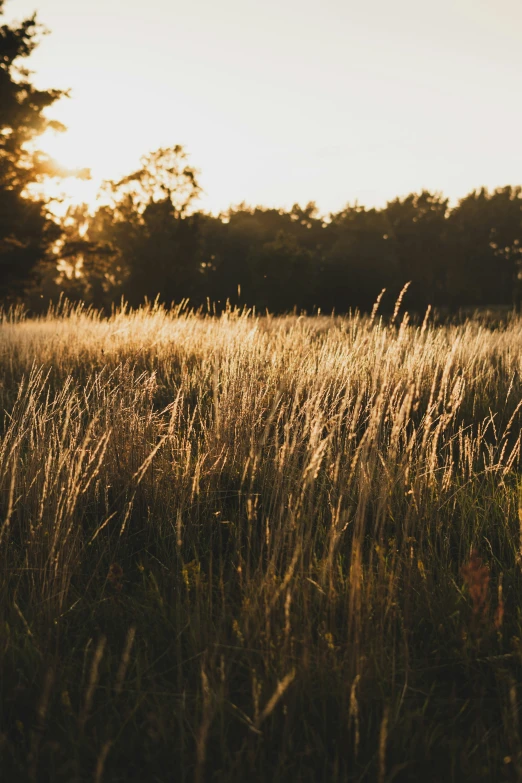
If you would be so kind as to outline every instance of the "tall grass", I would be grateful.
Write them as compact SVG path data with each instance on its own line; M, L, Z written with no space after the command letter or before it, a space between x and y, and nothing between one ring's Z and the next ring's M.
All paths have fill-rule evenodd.
M519 500L522 346L522 321L514 319L494 329L476 319L457 326L382 322L378 317L260 317L231 309L219 317L153 306L134 311L117 310L106 320L94 311L65 305L31 321L20 310L2 314L0 321L0 408L3 412L0 452L0 768L8 781L316 781L519 780L522 776L522 749L518 713L522 647L520 600L522 552Z

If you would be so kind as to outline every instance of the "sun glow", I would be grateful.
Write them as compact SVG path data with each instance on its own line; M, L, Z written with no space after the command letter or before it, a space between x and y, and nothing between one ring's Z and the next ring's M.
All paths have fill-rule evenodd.
M86 204L91 210L95 209L98 199L98 194L102 179L100 172L100 162L102 157L99 150L88 150L88 146L79 139L77 134L66 131L62 133L49 131L38 139L38 148L53 159L62 167L75 173L70 176L49 178L32 189L35 193L51 200L51 210L59 215L65 213L70 206L81 204ZM89 172L90 176L85 175L86 168Z
M92 169L92 182L66 181L59 186L73 201L84 200L93 205L102 179L119 179L137 168L141 156L161 147L182 144L201 173L200 183L206 192L198 204L215 212L241 202L285 207L315 199L323 215L356 200L368 206L383 206L387 200L426 188L456 199L483 185L492 188L522 181L522 158L519 153L521 53L516 36L522 22L522 4L517 0L440 0L436 7L408 0L392 4L379 0L369 4L332 0L318 12L316 3L268 0L253 10L241 0L195 0L181 5L173 0L150 0L146 7L121 0L93 0L89 5L62 0L40 2L42 21L50 30L30 59L40 87L71 88L71 98L52 106L48 115L64 123L67 133L42 139L42 147L63 164ZM19 0L6 5L19 18L34 12L35 0ZM45 193L56 190L56 183L48 183ZM501 106L501 125L498 112L487 108Z

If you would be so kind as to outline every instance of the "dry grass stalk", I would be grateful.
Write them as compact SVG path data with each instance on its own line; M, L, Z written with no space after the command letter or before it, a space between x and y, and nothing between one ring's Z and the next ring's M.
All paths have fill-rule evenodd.
M94 695L99 679L99 668L104 652L106 644L106 637L102 636L99 641L95 650L92 660L88 683L86 691L82 710L79 719L79 725L81 730L83 730L91 709Z
M0 408L6 411L0 442L0 515L1 663L33 683L35 663L60 654L64 679L56 715L69 727L68 750L80 739L100 780L110 746L102 740L145 726L150 743L175 742L183 762L203 780L213 761L222 777L231 760L226 738L244 728L249 734L235 762L242 773L253 762L268 765L270 738L281 731L282 761L331 769L339 777L361 774L377 750L379 779L388 775L386 757L391 709L400 753L420 754L427 736L441 737L430 695L417 702L433 685L418 627L443 666L457 655L454 622L461 597L456 553L487 543L503 574L493 614L490 572L475 550L461 570L472 608L473 625L491 648L488 662L513 660L510 640L522 638L516 613L505 611L504 602L519 592L522 511L517 509L522 423L520 352L522 321L514 317L499 332L477 319L438 328L428 312L422 324L399 318L400 300L391 319L355 315L345 318L263 318L230 310L221 318L153 306L139 311L115 310L110 317L67 305L39 319L0 316ZM295 680L296 704L312 701L321 717L312 730L305 710L286 721L276 707ZM106 699L118 698L116 711L93 710L102 663L116 676ZM414 701L430 730L411 738L397 728ZM501 742L494 728L472 757L477 760L486 744L498 755ZM369 681L379 685L375 702L361 702ZM335 741L337 749L331 767L319 755ZM351 744L349 761L344 753L347 711ZM28 719L17 714L16 730L22 739ZM290 672L269 691L274 671ZM467 663L477 652L476 646L466 645ZM80 703L79 723L69 719ZM469 720L464 710L452 719ZM139 741L128 752L139 755Z
M255 725L258 729L262 723L268 718L288 688L295 678L296 674L296 670L292 670L280 681L278 681L276 688L274 692L261 712Z
M129 665L132 648L136 633L136 626L133 625L129 628L126 639L125 645L116 677L115 688L115 693L120 695L122 688Z
M388 736L389 706L385 705L380 727L379 739L378 762L378 779L379 783L385 783L386 775L386 755Z

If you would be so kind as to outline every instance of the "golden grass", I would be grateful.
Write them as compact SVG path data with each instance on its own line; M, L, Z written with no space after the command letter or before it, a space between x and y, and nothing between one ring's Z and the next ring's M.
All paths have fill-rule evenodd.
M26 319L20 310L0 317L0 407L5 413L0 446L0 650L1 680L0 763L13 780L199 780L516 780L522 768L517 689L522 654L519 496L522 321L515 318L493 330L476 318L460 325L438 326L360 317L262 317L230 310L218 318L191 312L183 305L169 312L159 307L115 311L110 318L66 304L39 319Z

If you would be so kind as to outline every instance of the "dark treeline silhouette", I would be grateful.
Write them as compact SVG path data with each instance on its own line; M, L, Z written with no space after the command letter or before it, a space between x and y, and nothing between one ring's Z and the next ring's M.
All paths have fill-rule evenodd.
M412 281L406 298L409 309L423 311L428 304L454 312L458 307L519 306L522 270L522 188L508 186L489 192L485 189L472 192L451 209L442 195L425 191L392 200L381 210L354 205L323 218L313 203L286 210L240 205L216 217L194 209L200 192L197 171L190 166L182 146L161 149L144 157L140 168L118 182L105 182L102 205L92 215L85 206L72 208L62 220L54 217L45 198L31 196L28 187L47 178L67 174L34 146L34 140L50 126L60 131L60 125L47 119L45 111L64 94L57 90L38 91L31 83L30 74L20 66L36 47L39 29L33 17L17 25L0 27L0 297L4 302L24 300L35 310L61 294L106 308L123 297L133 306L158 297L167 304L187 298L196 307L212 300L218 307L231 303L282 312L294 309L346 312L350 308L370 309L383 287L391 304L406 281Z
M426 192L389 202L383 210L350 206L326 220L320 217L314 204L296 205L289 211L241 205L218 217L187 211L189 199L176 203L177 190L165 194L119 192L120 182L112 188L117 200L89 215L84 208L69 212L58 252L59 270L50 267L34 291L45 299L56 298L61 290L71 299L79 298L105 308L123 296L132 306L159 296L166 303L188 298L195 307L207 302L255 305L257 309L282 312L294 309L344 312L350 308L370 309L382 288L386 288L388 306L392 306L405 281L411 281L407 302L409 309L423 311L429 304L442 309L499 305L518 306L522 232L522 189L509 186L489 193L484 189L470 194L451 210L443 197ZM177 159L176 178L186 178L195 192L197 185L194 171L184 168L183 151L178 148L158 152L154 160Z

